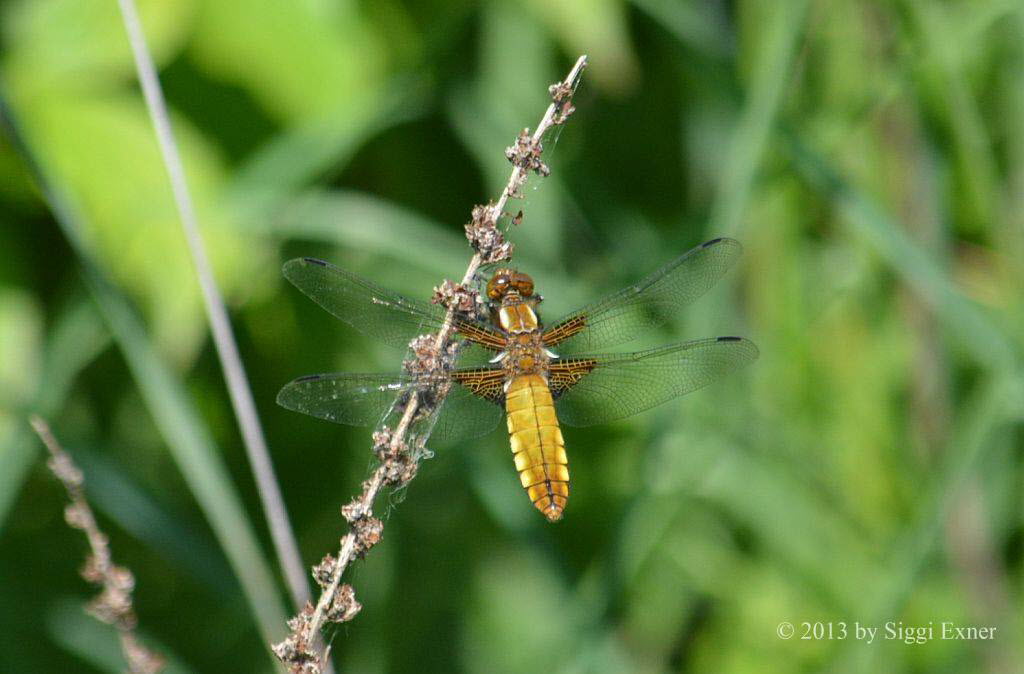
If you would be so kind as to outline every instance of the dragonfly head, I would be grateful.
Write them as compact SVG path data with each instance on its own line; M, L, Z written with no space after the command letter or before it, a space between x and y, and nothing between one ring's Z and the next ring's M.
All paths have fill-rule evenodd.
M528 297L532 296L534 291L534 283L530 276L512 269L503 268L496 271L487 285L487 296L493 300L500 300L510 294Z

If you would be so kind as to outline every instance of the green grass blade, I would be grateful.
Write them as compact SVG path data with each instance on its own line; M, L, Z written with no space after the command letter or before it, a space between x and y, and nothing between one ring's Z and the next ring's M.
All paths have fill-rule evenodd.
M87 477L86 491L91 505L135 538L151 548L162 559L173 564L206 585L209 591L222 599L239 597L234 590L232 572L222 557L216 544L204 530L195 530L195 518L162 501L135 482L122 465L93 450L80 446L75 448L74 458Z
M448 229L424 216L372 195L349 190L333 191L315 190L298 197L280 210L280 216L261 222L256 226L283 238L312 239L333 243L376 254L387 255L397 260L416 265L442 278L465 265L466 239L453 229Z
M725 16L717 16L701 3L677 2L670 0L631 0L634 5L649 15L682 43L687 44L702 53L720 57L730 56L735 48L734 39L725 26Z
M808 4L807 0L795 0L790 2L771 3L772 14L761 38L760 51L756 56L752 84L748 92L745 106L723 163L717 189L717 198L712 211L709 231L718 234L735 234L740 228L742 217L751 193L755 175L774 127L787 84L791 81L797 45L803 30Z
M964 296L935 260L910 239L905 229L883 210L880 205L840 175L823 156L792 135L788 135L797 169L835 205L842 218L854 233L866 241L891 268L932 305L943 322L978 362L997 370L1012 365L1018 358L1015 347L1005 334L981 308Z
M423 86L420 82L396 79L380 100L367 105L358 116L359 122L339 126L334 115L325 115L277 136L258 151L240 167L226 194L227 205L244 221L261 218L288 197L318 176L344 165L367 139L389 127L415 117L422 109ZM350 111L344 117L354 114Z
M210 436L181 383L163 361L147 337L141 322L125 300L82 254L81 258L86 267L86 280L110 326L151 413L190 489L207 518L239 580L265 638L272 640L281 633L285 614L270 568L225 465Z
M0 112L16 145L31 169L63 233L79 258L86 283L105 318L160 432L192 493L211 526L237 577L264 639L274 641L284 632L285 610L273 575L225 465L206 428L183 386L149 340L142 323L123 295L113 286L96 263L82 237L81 220L71 201L52 184L21 136L6 101L0 100Z
M75 304L59 319L46 344L43 367L35 399L30 406L33 411L45 417L53 416L59 409L73 381L81 371L103 351L109 342L109 335L93 305L83 301ZM39 455L38 441L25 422L16 426L0 444L0 531L21 486Z
M992 447L993 434L1010 419L1006 403L1012 388L1012 377L997 374L992 380L982 383L963 405L944 455L947 457L938 477L928 488L916 517L903 534L897 536L873 591L866 591L862 613L865 624L880 625L900 615L925 568L927 561L943 539L943 527L953 505L962 493L961 489L971 476L976 475L987 449ZM879 658L884 651L856 641L847 643L836 661L836 672L879 672Z

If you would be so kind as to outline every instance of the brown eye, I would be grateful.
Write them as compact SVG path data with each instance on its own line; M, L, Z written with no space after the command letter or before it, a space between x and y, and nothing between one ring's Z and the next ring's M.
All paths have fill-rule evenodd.
M506 292L509 281L509 276L502 274L492 278L487 287L487 293L490 298L495 300L499 299Z
M528 275L522 274L515 275L514 283L516 287L522 295L527 296L532 295L534 288L533 280Z

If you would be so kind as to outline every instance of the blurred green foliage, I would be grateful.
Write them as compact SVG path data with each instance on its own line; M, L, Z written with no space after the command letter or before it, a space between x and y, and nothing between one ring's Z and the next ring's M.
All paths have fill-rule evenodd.
M1010 672L1024 660L1021 616L1024 369L1024 10L1016 0L634 2L314 2L140 1L219 284L228 300L290 513L308 565L333 548L344 526L336 508L354 494L369 465L369 431L332 426L275 407L275 390L296 375L327 370L396 370L402 354L352 333L280 280L280 261L299 254L320 255L412 296L423 297L444 277L459 277L470 254L460 233L472 205L494 197L509 174L502 149L544 110L546 89L582 51L591 55L575 116L546 152L553 176L529 184L523 225L512 231L517 264L537 278L548 318L624 285L702 240L728 233L747 246L742 267L650 343L741 333L761 346L762 360L740 376L630 420L566 433L575 487L564 522L547 525L522 495L503 434L439 451L405 492L390 496L385 541L350 577L365 610L332 638L338 665L349 671ZM5 105L52 190L49 204L8 136L0 144L0 671L120 671L112 634L77 611L90 591L77 576L85 545L61 520L63 497L24 421L30 411L44 414L87 473L88 489L120 561L135 571L141 628L181 671L272 671L264 634L280 637L287 608L156 145L115 4L76 0L3 0L0 5L0 84ZM801 640L804 622L996 625L993 641ZM797 625L797 639L776 636L781 621Z

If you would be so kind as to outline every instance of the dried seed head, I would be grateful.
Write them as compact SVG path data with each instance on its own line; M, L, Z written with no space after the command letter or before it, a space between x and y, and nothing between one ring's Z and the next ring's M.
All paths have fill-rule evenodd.
M119 566L112 566L109 571L108 576L108 580L112 586L121 591L130 593L134 589L135 581L133 574L127 568Z
M493 204L474 206L472 213L472 221L465 225L466 236L472 246L482 258L483 263L488 264L499 262L511 258L514 245L506 241L503 235L496 227L496 217Z
M471 214L472 220L472 224L482 227L496 227L496 219L494 213L494 203L489 203L485 205L475 205L472 210Z
M44 420L34 416L30 422L51 454L47 465L63 484L72 502L65 507L64 514L68 526L83 530L90 546L90 551L80 572L84 579L100 586L101 591L86 607L87 612L100 621L113 625L120 631L121 648L132 674L149 674L159 671L164 663L163 658L148 649L137 640L133 632L137 623L132 604L132 592L135 586L134 576L128 569L112 564L108 537L99 529L92 511L85 498L83 473L62 449Z
M562 81L551 85L548 90L552 100L554 103L559 104L570 99L574 93L573 88L571 83L567 81Z
M383 523L379 519L372 517L367 517L356 521L352 525L353 531L355 538L355 553L358 557L362 557L375 545L380 542L383 532Z
M432 335L421 335L410 341L409 346L413 353L412 357L403 361L403 369L408 373L417 377L430 375L437 372L441 369L441 361L439 352L436 346L436 337Z
M330 554L326 554L320 563L312 567L312 574L314 579L321 588L323 588L330 584L333 579L333 575L336 569L336 559Z
M127 662L130 664L130 670L132 674L155 674L164 668L166 662L165 658L142 645L131 633L123 633L122 644Z
M431 301L446 308L452 309L456 312L463 314L475 314L479 301L479 293L475 290L447 279L439 286L435 287Z
M386 448L390 446L392 439L392 432L390 428L385 425L378 430L373 432L372 437L374 451L377 451L382 448Z
M357 497L341 508L341 514L350 524L369 515L371 511L369 506Z
M85 562L80 570L80 574L87 582L99 584L103 582L105 570L108 564L106 560L101 560L95 553L91 553L86 556Z
M310 647L309 643L297 634L292 634L283 641L272 646L272 650L279 660L287 666L291 674L320 674L321 670L317 655Z
M111 587L107 587L88 604L86 610L94 617L104 623L117 625L123 629L134 629L136 621L131 608L131 595L122 591Z
M331 600L330 605L325 614L327 621L339 623L350 621L358 614L362 607L360 603L355 599L353 587L347 583L339 586Z
M91 525L92 519L89 513L78 504L73 502L67 505L64 510L64 515L66 523L71 527L77 529L85 529Z
M374 453L382 464L392 461L409 454L409 446L402 440L395 443L394 436L385 425L380 431L374 433ZM357 498L341 509L341 514L350 522L370 514L370 508L363 503L361 498ZM370 486L370 479L362 482L362 492L366 493Z
M382 466L383 470L383 483L388 486L402 486L410 481L415 476L418 469L418 463L408 452L403 453L386 461Z
M552 123L555 125L563 125L575 110L575 108L569 99L558 105L555 113L552 118Z
M69 455L62 451L60 453L52 455L47 461L47 465L54 474L65 486L69 490L80 490L84 482L83 473L74 463Z
M319 674L321 671L319 654L311 646L313 628L312 621L315 611L314 607L308 600L300 612L286 623L292 633L282 642L272 645L272 650L279 660L284 663L292 674Z
M300 613L287 620L286 624L292 633L305 633L308 629L310 621L315 610L310 602L307 601Z
M534 140L528 129L524 129L518 136L515 144L506 149L506 158L515 166L519 167L523 171L522 180L514 187L513 192L510 196L519 195L519 189L525 181L525 173L531 170L545 178L551 171L541 159L543 145L539 139Z

